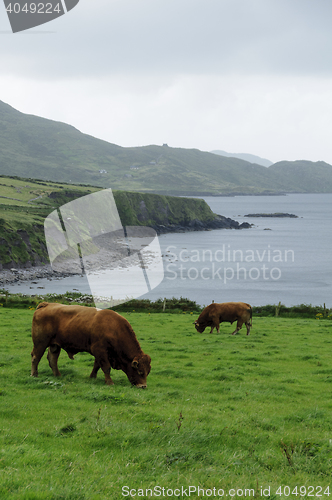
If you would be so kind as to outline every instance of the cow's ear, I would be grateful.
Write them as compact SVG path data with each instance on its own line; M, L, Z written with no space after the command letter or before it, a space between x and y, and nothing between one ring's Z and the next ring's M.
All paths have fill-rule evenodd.
M199 325L198 321L197 320L192 324Z
M132 362L132 367L136 369L138 368L138 363L137 359L134 359Z

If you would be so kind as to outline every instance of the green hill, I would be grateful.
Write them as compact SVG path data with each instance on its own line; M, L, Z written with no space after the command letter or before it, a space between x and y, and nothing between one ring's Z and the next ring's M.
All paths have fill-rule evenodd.
M281 162L273 165L268 168L236 158L222 156L193 149L174 148L154 145L140 147L124 148L82 133L72 126L20 112L0 101L0 174L42 179L76 184L80 183L121 190L177 195L195 196L229 194L255 194L285 192L332 192L332 166L322 162Z
M332 192L332 166L322 161L313 163L313 162L302 160L297 161L284 161L276 163L267 169L271 172L271 174L282 179L284 184L291 186L292 191L297 192L304 192L321 193Z

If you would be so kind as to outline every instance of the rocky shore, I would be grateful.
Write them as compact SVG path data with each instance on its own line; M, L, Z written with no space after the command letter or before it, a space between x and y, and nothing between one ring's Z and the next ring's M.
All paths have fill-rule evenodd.
M63 273L53 271L50 264L35 266L24 267L24 264L18 265L14 264L7 269L2 269L0 272L0 288L4 288L8 284L30 281L41 279L58 279L81 274L76 271L72 273ZM207 222L203 222L197 219L191 221L186 225L156 225L150 226L156 231L157 235L171 233L198 231L207 231L217 229L245 229L253 226L249 223L245 222L241 224L233 219L218 215L217 215L214 220Z
M43 266L37 266L26 268L15 268L7 269L0 271L0 288L5 288L6 285L16 283L27 281L31 281L41 279L57 279L77 275L77 273L70 274L68 273L58 273L53 271L50 264L47 264Z
M155 230L158 235L162 234L171 233L198 231L206 231L216 229L243 229L250 228L252 224L245 222L240 224L240 223L230 218L225 217L218 214L212 221L204 222L197 219L192 220L189 224L185 225L156 225L150 226Z

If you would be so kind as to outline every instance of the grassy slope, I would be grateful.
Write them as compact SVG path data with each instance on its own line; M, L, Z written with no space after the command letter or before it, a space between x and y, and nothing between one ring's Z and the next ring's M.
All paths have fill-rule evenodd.
M287 162L285 161L276 163L268 169L275 175L283 179L283 183L285 184L289 183L290 185L295 187L298 192L316 192L318 193L331 192L332 174L332 169L330 165L322 161L314 163L302 160L298 161ZM311 190L307 188L311 185Z
M39 379L30 379L31 323L33 311L4 309L0 310L2 337L0 348L0 430L0 495L2 500L69 500L110 500L122 498L121 487L127 485L133 488L152 488L156 485L169 488L196 486L204 488L250 488L271 487L271 498L285 498L275 495L278 485L326 487L330 482L332 466L331 430L331 403L328 394L332 379L330 364L331 322L305 319L254 318L251 335L229 336L233 326L223 325L221 334L198 334L192 326L192 314L125 314L132 325L144 351L152 356L152 371L148 378L148 390L142 391L132 388L122 371L113 371L114 387L105 387L102 374L95 380L88 379L94 359L88 354L78 354L73 362L62 352L58 363L63 376L57 380L52 376L45 355L41 362Z
M67 186L50 182L34 181L30 179L23 179L4 177L0 177L0 264L7 264L11 266L22 263L31 262L36 264L47 263L48 260L44 234L44 218L57 207L66 202L83 195L88 194L99 189L77 186ZM49 197L50 193L59 192L56 198Z
M123 225L136 225L144 224L148 225L161 224L165 225L170 224L177 224L184 225L195 219L205 222L214 220L215 215L205 201L201 199L175 197L171 196L159 195L151 193L140 193L120 191L114 191L114 198L116 202ZM142 211L142 203L145 207Z
M195 195L212 193L216 194L238 192L261 192L265 190L283 189L282 184L278 179L272 188L269 173L266 168L258 165L253 165L239 159L222 157L194 149L189 150L178 148L147 146L143 148L133 148L139 156L140 150L148 152L154 151L153 159L158 161L156 165L135 163L139 166L139 170L129 170L132 177L126 180L128 186L141 186L144 190L151 190L162 193L190 194ZM112 185L119 188L123 183L122 178L113 178Z
M197 150L176 149L159 146L148 146L141 148L123 148L89 136L68 125L21 113L0 101L0 135L1 153L0 160L0 175L9 171L14 175L31 177L68 182L81 182L115 189L160 192L166 194L191 194L232 190L238 185L237 174L240 166L244 184L248 179L243 167L248 164L242 160L224 158ZM266 174L264 167L256 166L262 174ZM131 170L130 166L138 166L140 170ZM108 174L100 174L98 170L106 170ZM149 162L155 162L154 166Z
M283 162L267 168L235 158L225 157L193 149L174 148L154 145L142 147L125 148L103 141L82 133L72 126L34 116L21 113L10 106L0 101L0 174L10 173L23 177L32 177L65 182L82 183L122 190L152 192L176 195L196 195L230 193L254 193L286 191L291 192L332 192L332 167L322 162ZM299 164L293 169L293 163ZM108 173L99 173L103 169ZM137 169L131 169L134 165Z
M15 263L24 263L28 261L38 264L48 261L44 235L44 218L56 208L78 197L90 194L101 189L96 187L68 185L66 184L5 177L0 177L0 264L15 266ZM113 191L114 197L123 226L124 225L186 224L192 220L211 221L215 216L205 201L198 199L180 198L148 194Z

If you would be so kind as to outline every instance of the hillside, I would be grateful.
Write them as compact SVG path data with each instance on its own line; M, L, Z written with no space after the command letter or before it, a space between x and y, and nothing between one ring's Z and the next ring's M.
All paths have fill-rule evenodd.
M44 235L44 220L53 210L74 199L97 191L101 188L89 186L49 182L13 177L0 176L0 270L15 267L28 267L48 263L48 257ZM117 191L113 191L114 197L121 221L124 226L141 225L153 227L158 233L162 232L192 230L223 227L240 228L237 222L214 214L204 200L188 198L179 198L154 194Z
M102 187L110 187L114 189L182 195L200 195L212 193L219 194L241 189L237 179L242 178L241 182L247 191L250 182L252 165L237 159L220 157L197 150L188 150L163 146L152 146L125 148L83 134L72 126L38 117L21 113L8 105L0 102L0 174L5 175L9 172L13 175L65 182L84 183ZM260 173L262 190L266 189L269 184L264 182L265 168L256 166ZM245 171L246 165L250 165L250 170Z
M318 193L331 192L332 180L332 166L322 161L313 163L309 161L300 160L290 162L284 161L276 163L269 168L269 172L282 178L284 183L293 186L294 191L301 192L314 192Z
M265 194L285 192L332 192L332 166L321 162L280 162L267 168L238 158L223 156L194 149L173 148L166 145L160 146L155 145L126 148L100 140L82 133L70 125L22 113L0 101L0 174L5 175L9 172L13 175L77 184L85 184L121 190L176 195L194 196L236 194Z
M248 162L253 163L267 167L271 166L274 163L269 160L255 155L254 155L246 153L229 153L225 151L221 150L212 150L211 153L227 157L239 158Z

